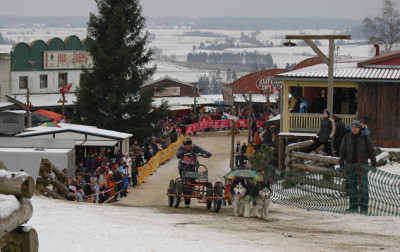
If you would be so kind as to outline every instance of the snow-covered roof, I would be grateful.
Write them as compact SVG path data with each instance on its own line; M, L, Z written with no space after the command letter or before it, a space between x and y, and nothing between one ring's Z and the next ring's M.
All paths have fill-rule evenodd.
M157 107L158 106L160 106L163 101L167 101L170 106L178 106L193 105L194 103L194 97L185 96L183 97L162 97L154 98L153 105ZM223 96L221 95L201 95L200 97L196 97L196 104L199 105L211 105L216 103L214 102L222 102L223 100Z
M133 136L132 134L124 133L110 130L100 129L94 126L81 125L75 124L63 123L59 123L59 127L51 127L41 126L33 127L25 129L23 133L17 135L15 136L22 137L34 136L38 135L53 134L65 132L72 132L91 135L100 136L108 138L119 139L124 139L129 138Z
M267 99L265 95L261 94L252 94L252 103L266 103L267 101ZM245 100L242 94L233 94L234 98L234 102L237 103L245 103ZM279 97L278 95L271 95L269 96L270 102L275 103L276 101Z
M62 94L30 94L29 96L29 100L33 107L39 108L44 107L60 107L62 106L62 102L58 102L62 100ZM12 101L18 104L26 104L27 99L27 95L6 95L6 97L10 99ZM65 96L66 103L65 101L64 106L73 106L77 99L75 94L74 93L70 93Z
M281 117L279 113L278 115L277 115L274 117L266 121L268 122L275 121L279 121Z
M397 66L390 66L368 67L358 67L356 62L337 62L334 66L334 77L335 81L346 80L352 79L365 81L386 80L400 80L400 68ZM275 75L273 79L278 80L287 80L295 78L320 79L328 79L328 66L325 64L318 64L316 65L280 74Z
M5 109L9 107L12 108L10 107L14 106L14 103L10 102L0 102L0 109Z
M150 85L166 80L168 80L185 85L192 87L195 85L192 84L181 80L170 78L172 77L166 76L149 82L144 83L141 87L144 87Z

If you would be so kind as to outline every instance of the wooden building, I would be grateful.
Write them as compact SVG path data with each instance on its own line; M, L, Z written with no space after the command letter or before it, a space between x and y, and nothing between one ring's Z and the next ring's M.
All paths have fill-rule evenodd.
M334 79L333 110L330 114L338 114L347 125L356 119L364 119L370 130L372 139L376 146L391 148L400 146L400 85L400 50L376 56L360 62L352 61L335 62ZM281 133L296 132L315 133L319 129L322 112L315 113L312 106L314 98L317 94L322 94L322 101L326 97L328 82L328 67L324 64L317 64L313 66L275 75L273 81L283 81L281 125ZM299 96L303 96L310 104L309 113L295 113L289 110L289 92L295 93Z
M162 91L158 92L155 93L154 97L178 97L189 96L193 97L195 92L194 88L196 88L194 84L170 78L171 77L165 77L160 79L146 83L141 86L141 91L145 91L151 89L153 89L159 87L164 87Z

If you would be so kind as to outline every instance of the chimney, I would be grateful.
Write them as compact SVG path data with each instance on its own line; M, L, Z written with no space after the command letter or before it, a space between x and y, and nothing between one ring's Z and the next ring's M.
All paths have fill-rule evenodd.
M376 51L376 55L374 56L379 56L379 45L377 44L372 45L375 47Z

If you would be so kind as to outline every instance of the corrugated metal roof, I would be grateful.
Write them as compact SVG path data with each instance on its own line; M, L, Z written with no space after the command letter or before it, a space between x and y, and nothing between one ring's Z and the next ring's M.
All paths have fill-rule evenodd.
M336 63L334 67L334 79L338 80L343 79L354 79L361 80L359 79L382 80L400 80L400 68L393 68L393 66L383 67L385 66L375 67L357 67L357 62L347 62L345 63ZM292 71L276 75L274 79L299 78L328 78L328 66L325 64L319 64L317 65Z

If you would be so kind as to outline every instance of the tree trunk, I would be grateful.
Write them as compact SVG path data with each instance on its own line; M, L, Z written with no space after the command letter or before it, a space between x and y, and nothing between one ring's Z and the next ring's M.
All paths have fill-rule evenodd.
M344 192L346 189L344 184L337 184L332 182L334 181L330 180L322 180L314 179L303 176L288 176L287 180L290 181L297 183L305 184L315 186L321 188L325 188L340 191Z
M40 175L40 176L46 179L49 179L50 183L56 187L57 189L58 195L59 193L62 197L66 197L67 193L68 195L69 190L66 186L57 180L55 179L50 175L43 170L41 168Z
M33 179L29 175L24 172L7 172L6 170L5 174L1 175L0 176L0 194L13 195L19 198L30 198L33 196L34 192L34 183Z
M0 251L14 251L33 252L37 252L39 248L38 234L35 229L31 228L26 231L27 227L19 226L18 228L0 238Z
M341 173L335 170L321 167L315 166L314 165L298 164L294 163L296 164L292 164L292 167L298 169L304 170L315 173L320 173L323 175L330 175L332 176L344 178L345 177L344 174Z
M301 158L309 160L313 160L318 162L321 163L325 163L337 165L339 164L339 158L337 157L323 156L314 154L310 154L301 152L292 152L288 155L290 155L293 157Z
M308 147L311 146L314 141L312 140L307 140L309 141L297 142L299 143L294 143L287 145L285 150L285 154L288 155L294 150L303 149Z
M42 159L41 162L41 170L43 170L43 169L48 173L49 173L53 172L56 176L59 181L63 182L63 183L68 181L68 177L67 174L66 174L53 165L51 163L48 159Z
M26 223L32 217L33 209L32 205L29 199L24 198L22 199L18 199L17 197L17 199L19 203L19 208L10 213L5 217L1 219L0 220L0 237L1 237L7 233L10 232L16 228L20 225Z
M47 197L51 197L56 199L65 200L66 200L66 198L54 192L41 184L37 184L36 187L37 190L43 195Z

